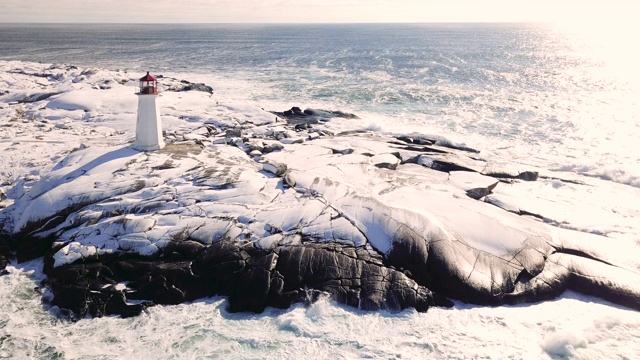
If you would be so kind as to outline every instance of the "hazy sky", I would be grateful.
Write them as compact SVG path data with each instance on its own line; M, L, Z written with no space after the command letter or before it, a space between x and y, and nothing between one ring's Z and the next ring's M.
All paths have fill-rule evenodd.
M638 6L631 0L466 0L0 0L0 22L109 23L226 23L230 22L255 23L288 23L377 22L513 22L528 21L575 22L586 23L603 19L613 22L631 18L637 11Z

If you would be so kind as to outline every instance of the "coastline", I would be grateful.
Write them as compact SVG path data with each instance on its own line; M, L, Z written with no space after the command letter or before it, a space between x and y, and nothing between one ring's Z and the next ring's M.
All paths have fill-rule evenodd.
M102 289L98 298L54 298L54 305L77 304L73 315L130 314L126 298L173 304L218 294L237 299L237 310L261 311L267 306L285 307L308 298L307 287L332 294L332 299L358 308L401 310L408 306L424 309L433 305L451 305L447 297L473 303L493 305L550 299L571 288L634 307L640 306L633 280L637 274L630 252L637 244L619 235L616 253L603 243L604 237L583 231L584 212L559 221L542 210L560 194L567 200L595 185L540 169L531 170L487 163L472 149L413 133L394 138L360 131L334 134L322 126L337 121L357 121L357 117L338 112L294 109L272 113L240 104L225 104L210 91L184 90L190 82L164 78L166 140L172 144L165 150L144 155L128 148L132 125L122 118L134 116L134 102L125 96L136 83L121 72L10 62L25 68L4 73L31 89L4 93L8 125L42 130L39 141L54 141L80 133L83 143L69 153L68 143L49 143L68 147L52 157L59 162L31 164L30 176L17 175L15 187L4 186L8 202L2 210L4 231L20 238L52 239L17 255L20 260L35 257L53 241L53 249L45 259L45 271L60 280L58 294L69 293L79 282ZM250 284L261 270L267 285L257 303L220 280ZM299 266L301 254L289 255L295 262L277 260L290 250L316 248L323 255L311 256L308 269ZM207 286L197 274L209 274L240 260L239 268L212 278ZM608 286L589 280L594 271L610 278ZM145 261L158 261L173 265L163 270ZM319 276L287 283L305 272ZM363 265L374 263L373 273L363 272ZM143 275L147 282L128 277L128 273ZM169 282L168 274L156 271L170 271L179 277ZM368 275L391 282L364 281ZM552 192L538 192L534 200L528 195L532 189ZM610 220L618 228L626 217ZM334 264L335 272L326 272L327 261ZM19 169L29 160L16 158ZM358 269L349 275L340 272L350 268ZM241 288L253 292L257 284ZM137 304L131 315L144 309ZM246 252L241 247L248 245L254 250ZM207 266L194 271L194 264ZM20 140L10 145L20 149ZM426 207L421 198L431 199ZM598 188L606 194L612 188Z
M487 344L487 355L499 353L546 358L575 355L587 350L602 354L632 354L637 349L634 330L640 322L636 312L602 300L568 291L554 300L534 304L508 305L495 308L468 304L455 300L451 309L431 308L425 315L408 308L399 312L387 310L366 312L336 305L335 301L321 296L312 304L291 306L281 311L268 306L262 315L228 313L229 298L207 297L180 305L152 307L131 319L108 317L65 322L57 318L69 315L56 306L42 306L42 295L35 292L28 273L41 280L31 266L45 266L39 261L9 265L9 273L1 278L8 288L26 298L35 314L16 311L17 317L11 316L2 331L27 338L24 328L35 333L54 349L64 352L70 357L95 355L89 344L123 354L135 354L128 342L156 351L160 358L173 354L221 354L239 347L247 354L273 353L314 355L337 347L347 356L409 354L422 355L429 354L438 358L463 354L452 339L462 337L466 344ZM541 224L558 232L579 231L583 253L591 253L588 240L603 237L597 233L607 229L607 242L616 241L615 254L606 254L628 266L636 266L634 242L638 229L628 199L638 196L634 187L544 169L496 167L491 171L509 173L514 179L502 178L488 196L499 206L470 198L465 190L450 182L450 172L430 172L429 181L416 181L426 168L424 157L422 164L404 163L400 156L395 171L384 150L392 146L408 147L425 155L425 147L458 154L474 161L462 164L471 169L481 154L427 144L431 139L408 133L402 139L357 132L340 136L305 131L303 136L292 127L282 126L291 135L272 142L282 144L282 149L270 152L272 159L304 174L313 174L313 168L319 166L322 175L336 179L335 169L342 161L367 170L366 175L338 178L361 194L378 194L393 207L414 212L424 206L424 201L413 192L428 187L437 194L480 206L481 211L527 219L526 223ZM86 69L62 69L55 67L48 71L68 74L46 85L65 91L39 101L2 106L3 124L2 161L14 170L10 185L1 185L7 197L2 202L2 217L6 221L7 209L35 187L56 189L55 172L73 164L74 157L99 157L112 149L128 153L135 123L135 77L102 70L81 75ZM249 145L238 147L235 141L227 141L227 130L262 122L270 125L276 115L248 105L229 102L216 96L203 92L167 92L163 97L163 119L167 132L177 146L198 150L222 147L234 153L225 159L242 158L243 169L255 169L259 175L252 174L250 184L257 175L284 185L288 181L264 169L264 164L254 160ZM3 73L3 82L10 76L12 83L11 96L25 97L50 91L37 84L47 77ZM175 171L169 179L179 179L186 174L177 164L192 160L187 158L171 159L176 154L189 155L170 147L166 158L140 167L140 173ZM10 68L42 73L47 71L48 65L12 62ZM286 343L294 338L306 345L287 350L271 343L271 335ZM164 337L154 340L158 323L167 323L166 336L177 349L161 344ZM2 306L10 314L23 305L20 298L8 297ZM526 171L539 171L539 178L529 183L516 177ZM372 337L354 329L349 323L358 324L363 330L375 326L381 334ZM211 190L221 185L212 173L202 179ZM74 335L71 348L55 340L70 331ZM465 228L453 228L460 234L477 233L478 227L468 222ZM407 183L387 175L398 172L398 167L407 171ZM382 175L382 182L361 182L371 172ZM342 120L338 118L310 125L312 130L323 131L322 125ZM627 350L612 346L607 338L627 342ZM103 331L127 334L142 332L138 337L107 336ZM244 335L246 323L263 331ZM402 333L414 329L401 340L393 337L393 332ZM505 343L504 338L512 338L514 328L524 334ZM201 126L210 119L219 132ZM46 319L44 325L33 326L34 318ZM323 156L331 160L328 167L320 167ZM102 169L93 175L102 176L113 172ZM317 145L332 152L310 151ZM404 186L410 190L406 195L396 192ZM217 135L228 144L214 144ZM101 181L106 188L113 188L113 182ZM327 322L337 329L335 333L326 329ZM208 342L216 344L220 350L204 346ZM185 198L181 206L195 206ZM124 178L138 177L132 170ZM16 109L21 107L23 116L17 117ZM296 180L304 186L304 175ZM380 249L385 250L383 241L377 243ZM198 109L204 102L212 106ZM377 344L390 344L394 350ZM97 179L83 174L90 182ZM504 336L487 337L490 333Z

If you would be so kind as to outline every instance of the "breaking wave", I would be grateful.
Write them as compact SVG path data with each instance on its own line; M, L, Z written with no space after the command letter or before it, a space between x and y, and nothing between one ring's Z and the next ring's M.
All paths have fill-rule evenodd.
M0 300L0 312L4 315L0 323L0 358L100 358L104 359L133 358L173 359L180 358L227 358L231 359L274 358L426 358L443 359L489 357L554 359L571 358L632 358L640 352L640 344L636 339L640 316L637 312L614 306L600 300L569 293L557 300L534 305L488 308L458 303L454 309L432 308L427 314L409 310L394 314L386 312L364 312L339 306L324 298L310 305L298 304L286 310L267 309L263 314L230 313L225 310L226 300L222 298L211 298L188 304L152 307L138 317L125 319L110 317L69 322L59 319L42 307L40 294L34 289L40 276L35 270L37 264L9 267L10 274L0 277L0 290L5 295Z

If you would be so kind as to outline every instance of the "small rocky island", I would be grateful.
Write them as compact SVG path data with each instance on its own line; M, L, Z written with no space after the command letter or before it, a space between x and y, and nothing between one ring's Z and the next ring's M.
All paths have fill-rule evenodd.
M154 304L176 304L212 296L227 296L229 310L260 312L267 307L286 308L297 302L309 302L326 293L336 302L360 309L398 311L411 307L423 312L432 306L454 306L452 299L485 306L549 300L570 289L640 310L640 245L635 238L615 237L590 232L578 212L567 210L579 203L575 198L588 191L607 191L566 174L537 169L522 169L510 162L489 162L476 150L438 136L419 134L377 134L362 130L338 131L330 125L342 121L359 121L358 116L340 111L298 108L270 112L236 104L222 104L211 88L167 77L162 78L166 113L165 148L150 152L135 151L118 118L132 121L131 104L125 98L135 86L135 76L124 73L56 66L37 70L4 63L3 80L22 84L23 91L0 86L3 124L28 129L43 129L42 138L75 136L84 143L74 149L60 147L52 166L33 165L34 170L4 186L0 211L2 267L12 258L19 262L42 257L47 278L42 285L46 302L65 311L71 319L109 315L133 316ZM108 118L102 113L109 102L125 104ZM193 104L195 99L207 104L191 112L179 104ZM106 98L100 105L86 99ZM95 130L106 125L113 130ZM61 123L62 115L72 120Z

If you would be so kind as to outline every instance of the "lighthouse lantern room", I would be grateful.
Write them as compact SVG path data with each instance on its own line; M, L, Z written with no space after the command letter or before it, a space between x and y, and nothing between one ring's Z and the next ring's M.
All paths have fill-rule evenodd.
M156 77L155 77L148 72L147 73L144 77L140 78L140 94L157 94L157 81Z
M157 86L157 79L148 72L145 76L139 79L139 92L137 92L138 100L138 110L136 128L136 136L134 148L141 151L151 151L160 149L165 146L162 135L162 126L159 114L159 109L156 100L158 95Z

